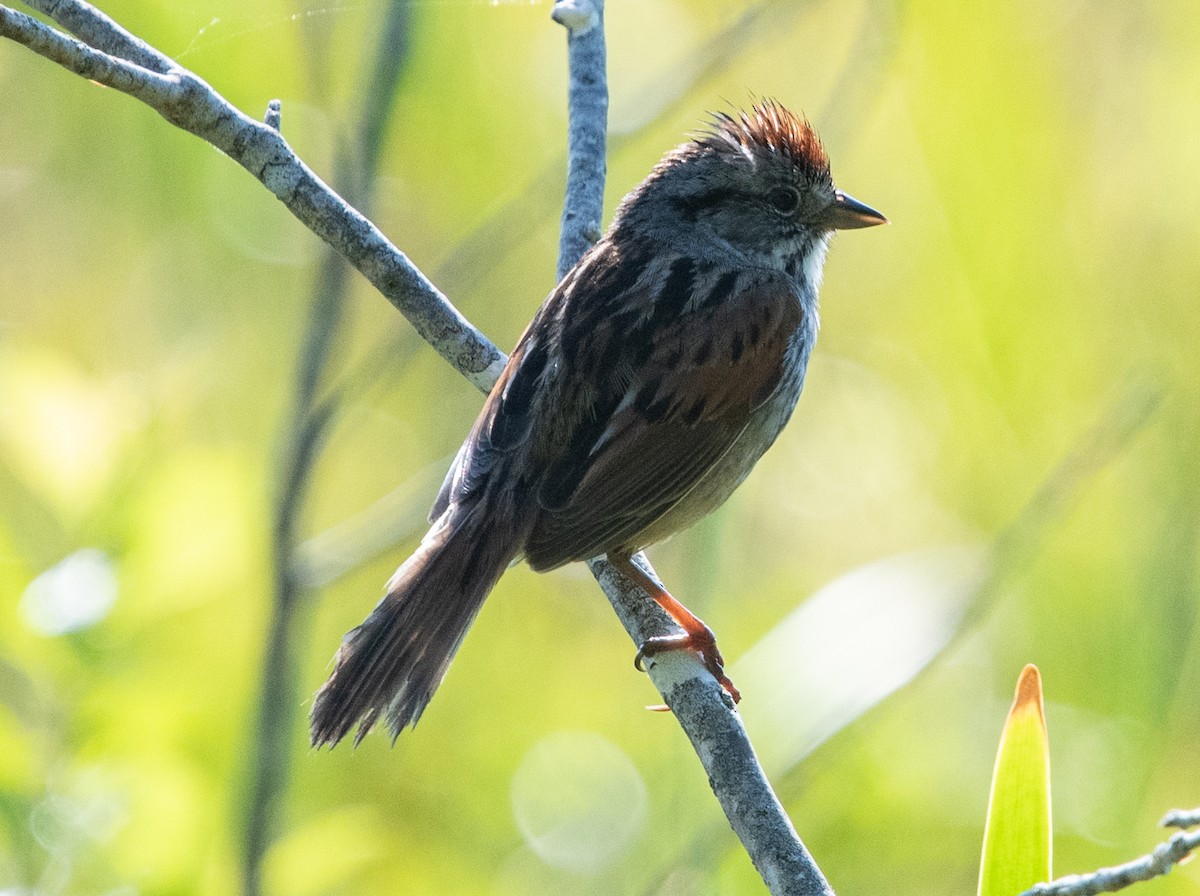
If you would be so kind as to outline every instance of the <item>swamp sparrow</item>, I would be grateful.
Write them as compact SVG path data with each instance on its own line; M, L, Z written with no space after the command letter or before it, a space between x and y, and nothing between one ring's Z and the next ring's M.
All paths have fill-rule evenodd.
M316 696L310 721L313 744L337 744L357 722L357 743L383 714L394 736L419 719L487 595L511 561L523 557L537 572L604 555L680 623L684 633L644 643L637 658L667 649L692 649L734 697L711 631L630 560L632 554L693 524L725 501L779 434L797 402L818 329L817 290L831 232L883 223L884 216L835 189L823 147L809 124L774 101L762 101L748 113L715 115L711 130L667 154L644 181L623 200L607 233L556 286L522 335L448 474L431 512L432 527L412 556L391 576L386 594L367 619L344 637L331 674Z

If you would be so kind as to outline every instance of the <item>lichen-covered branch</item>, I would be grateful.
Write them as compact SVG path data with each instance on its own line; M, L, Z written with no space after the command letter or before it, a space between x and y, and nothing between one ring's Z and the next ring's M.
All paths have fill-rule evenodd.
M773 792L729 695L693 656L676 652L656 656L648 665L649 674L694 747L725 814L773 896L831 896L830 887ZM551 15L568 30L569 99L568 174L558 264L558 277L562 278L599 236L605 176L605 143L608 97L603 22L603 0L559 0ZM589 565L635 644L674 625L642 591L618 573L605 559L594 559ZM635 560L654 576L647 560L640 553Z
M60 0L37 7L87 39L87 43L62 33L25 14L0 5L0 35L21 44L77 74L137 98L175 124L214 145L260 180L301 222L340 253L404 314L420 335L482 391L487 391L503 367L504 355L451 305L443 294L368 219L352 207L307 167L277 130L241 112L195 74L167 60L165 72L160 57L120 29L95 8L75 0ZM134 59L108 53L96 45L130 53Z
M1149 854L1124 864L1084 874L1066 876L1048 883L1039 884L1019 896L1094 896L1099 893L1112 892L1167 874L1171 869L1200 849L1200 830L1190 831L1192 827L1200 827L1200 809L1186 811L1176 810L1167 814L1160 823L1164 827L1184 828L1158 846Z
M262 123L236 109L199 77L143 43L93 7L78 0L36 0L30 3L76 36L71 37L19 12L0 6L0 33L75 73L139 99L174 124L215 145L259 180L305 225L347 259L401 311L421 335L479 389L489 390L503 366L505 356L465 319L415 266L367 219L313 173L291 149L278 130L278 109L270 109ZM774 896L829 896L829 888L771 790L729 697L696 659L683 652L657 655L649 665L650 675L693 744L728 818ZM560 274L570 268L599 235L604 182L607 99L602 0L560 0L553 17L568 29L570 76L569 170L559 262ZM597 559L589 565L636 643L671 629L670 619L605 562Z
M606 53L603 23L603 0L560 0L552 9L552 17L568 30L568 170L562 215L557 271L560 280L589 248L600 238L606 168L606 147L608 98L606 68Z
M832 892L818 865L802 842L769 783L731 698L695 658L684 652L666 652L655 656L648 668L651 679L687 735L706 772L714 794L772 896L832 896ZM663 631L662 611L603 559L588 563L634 642L642 643L647 635ZM648 569L641 554L634 559Z

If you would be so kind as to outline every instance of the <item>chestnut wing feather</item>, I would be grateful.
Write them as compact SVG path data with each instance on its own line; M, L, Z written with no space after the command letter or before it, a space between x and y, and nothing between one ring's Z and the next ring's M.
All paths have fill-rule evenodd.
M611 410L582 416L565 439L559 431L559 453L549 464L539 492L540 512L526 543L525 556L534 569L546 569L628 546L644 547L636 538L686 496L736 443L757 408L773 394L785 375L802 314L799 300L787 283L773 274L742 272L740 282L728 281L717 303L707 304L700 294L669 321L656 323L653 330L623 334L625 351L605 367L607 388L593 391L617 396ZM542 446L534 454L551 454Z
M685 497L736 443L753 413L778 387L789 363L789 346L801 324L802 308L789 283L773 273L745 271L703 278L690 260L676 259L669 267L651 270L659 260L605 252L600 245L550 295L519 341L446 478L432 511L435 518L453 502L468 500L490 482L523 474L520 482L507 482L514 500L535 505L536 521L525 545L525 556L535 569L546 569L623 547ZM646 293L649 284L661 284L653 301ZM509 457L521 468L498 471ZM695 289L698 280L711 285L701 294Z
M570 410L583 411L594 421L599 412L593 403L617 398L616 388L594 365L609 361L609 346L619 346L622 325L642 307L628 300L640 279L646 279L653 260L646 250L622 250L604 240L594 246L553 290L524 331L443 481L430 513L431 522L443 514L452 502L467 500L486 484L500 459L535 442L558 454L568 431L578 428ZM552 459L535 446L526 462L544 468ZM530 478L537 478L538 470L524 470ZM578 365L591 362L590 370ZM578 441L582 433L575 432L573 438Z

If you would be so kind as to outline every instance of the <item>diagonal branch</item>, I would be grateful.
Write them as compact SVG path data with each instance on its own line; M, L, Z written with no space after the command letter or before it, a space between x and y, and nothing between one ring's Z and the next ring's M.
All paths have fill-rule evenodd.
M274 126L247 117L197 76L130 35L92 6L77 0L35 0L31 4L83 39L76 40L8 7L0 6L0 33L80 75L140 99L172 123L216 146L260 180L299 220L341 254L397 307L425 340L481 390L490 389L506 359L369 220L340 197L301 161ZM693 744L724 811L774 896L828 896L830 889L771 790L739 718L722 688L692 655L678 652L659 655L648 665L651 678ZM563 0L555 6L555 18L568 28L571 118L568 197L564 209L559 271L567 270L598 235L603 187L607 97L601 0ZM663 612L601 559L589 564L627 630L638 644L674 626Z
M1192 856L1200 847L1200 830L1187 830L1193 827L1200 827L1200 808L1191 811L1174 810L1161 820L1160 826L1182 828L1149 854L1120 865L1085 874L1065 876L1049 883L1038 884L1019 896L1095 896L1100 893L1115 892L1137 883L1148 881L1168 873L1174 867Z
M172 62L165 73L110 54L58 32L29 16L0 5L0 36L8 37L81 76L137 98L177 126L207 141L237 162L267 187L302 223L341 254L373 284L412 324L419 334L478 388L487 392L502 368L505 356L454 308L440 291L369 221L312 172L290 147L279 132L241 112L195 74ZM109 20L91 6L74 0L46 4L48 14L69 19L80 34L103 32Z
M142 68L163 74L169 73L175 64L171 59L132 34L94 6L74 0L26 0L26 4L52 18L86 44L110 56L131 62Z
M719 684L691 654L677 652L660 655L648 664L650 677L686 733L708 775L711 786L730 823L773 896L833 896L828 883L798 835L768 781L732 701ZM559 0L551 15L568 29L569 94L568 173L557 274L562 278L598 236L604 186L607 89L602 0ZM594 559L588 564L634 643L642 644L654 633L674 625L647 595L618 573L606 559ZM654 575L645 556L639 553L637 561Z
M273 595L263 660L256 727L249 737L248 781L243 830L243 892L249 896L264 892L264 863L276 829L279 807L290 780L290 756L299 701L298 642L300 638L301 609L308 591L298 555L298 523L324 439L339 408L340 389L322 398L319 388L329 369L345 315L349 270L337 253L324 252L314 282L308 322L297 361L293 405L284 422L272 529ZM350 139L341 143L333 167L343 193L364 208L369 208L374 194L379 160L402 71L410 58L407 49L411 15L408 0L390 0L363 91L361 110ZM281 123L280 103L272 100L268 112L270 126L278 131Z

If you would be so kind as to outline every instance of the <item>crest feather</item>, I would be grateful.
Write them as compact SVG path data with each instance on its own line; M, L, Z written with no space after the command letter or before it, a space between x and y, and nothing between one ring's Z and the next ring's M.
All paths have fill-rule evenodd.
M696 142L700 146L716 152L762 153L785 157L802 170L810 180L824 180L830 177L829 161L820 139L808 121L793 113L776 100L765 99L753 105L750 112L741 111L734 114L719 112L714 114L711 130L701 135Z

